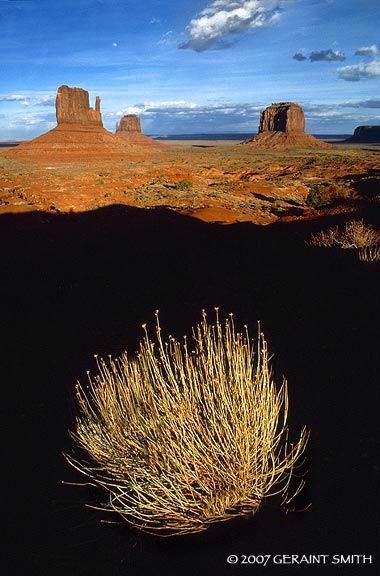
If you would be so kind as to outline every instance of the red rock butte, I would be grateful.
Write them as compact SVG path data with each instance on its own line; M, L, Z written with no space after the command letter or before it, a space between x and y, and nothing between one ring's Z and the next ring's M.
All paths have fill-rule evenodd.
M243 143L255 148L264 149L283 150L297 148L330 148L331 145L316 138L305 132L305 121L303 109L297 103L287 102L272 103L273 104L261 112L260 117L259 134Z
M133 114L129 114L122 117L120 121L116 123L116 136L128 142L143 145L153 145L160 146L160 144L155 140L144 135L141 130L141 125L140 118Z
M52 162L114 159L141 154L140 147L117 137L103 127L99 96L96 97L95 109L90 107L88 91L80 88L72 88L65 85L58 88L56 99L56 110L57 126L48 132L28 142L6 151L4 155L29 159L35 161L47 161Z
M103 126L100 109L100 98L98 95L96 98L95 110L89 106L89 95L86 90L79 88L71 88L64 85L58 88L56 99L56 116L58 125L65 124L87 126L91 126L103 128Z

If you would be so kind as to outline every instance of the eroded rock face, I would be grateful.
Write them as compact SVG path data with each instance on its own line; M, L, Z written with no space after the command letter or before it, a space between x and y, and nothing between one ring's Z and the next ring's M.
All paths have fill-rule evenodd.
M56 99L56 116L58 125L65 124L73 124L85 126L92 126L103 127L100 109L100 99L98 95L96 98L95 110L89 106L89 95L86 90L79 88L71 88L64 85L58 88Z
M370 143L380 143L380 125L376 126L360 126L356 128L353 135L346 142Z
M260 117L259 134L244 142L254 147L261 149L287 150L297 148L326 148L331 147L331 145L316 138L305 132L305 121L303 109L297 103L287 102L274 103L260 113Z
M116 133L121 132L126 132L141 133L141 125L140 118L133 114L129 114L120 119L120 124L118 121L116 124Z
M120 121L116 123L116 131L115 133L118 138L123 140L128 143L133 145L154 146L159 147L160 145L153 139L146 136L142 133L141 128L140 118L133 114L129 114L122 117Z
M298 104L289 102L281 102L279 103L274 103L263 111L261 112L260 117L259 133L270 131L271 132L304 132L305 126L305 122L304 113L302 109Z

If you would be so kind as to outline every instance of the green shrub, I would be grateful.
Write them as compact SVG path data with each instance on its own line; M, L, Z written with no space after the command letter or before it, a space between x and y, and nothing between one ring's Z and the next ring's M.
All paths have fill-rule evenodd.
M306 206L317 209L326 207L347 199L354 198L354 193L349 183L343 182L322 182L324 183L313 184L310 188L309 193L306 199Z
M162 339L158 316L156 312L156 342L150 341L144 324L145 334L136 357L130 358L126 352L116 360L97 360L99 373L85 386L77 385L77 396L80 409L72 436L81 450L80 456L66 455L69 462L92 481L107 491L110 500L103 507L117 512L133 525L145 531L167 535L180 534L204 530L212 523L255 512L264 498L276 494L282 494L286 499L293 470L306 446L308 434L302 429L298 442L288 444L286 428L288 401L286 381L278 390L273 381L268 362L267 344L262 334L258 337L256 355L246 327L243 334L235 331L232 315L222 326L216 314L216 325L208 325L205 312L200 324L193 328L192 338L181 343L170 336L167 342Z
M193 185L191 181L187 179L183 179L175 183L175 189L181 191L186 191L193 187L191 186Z

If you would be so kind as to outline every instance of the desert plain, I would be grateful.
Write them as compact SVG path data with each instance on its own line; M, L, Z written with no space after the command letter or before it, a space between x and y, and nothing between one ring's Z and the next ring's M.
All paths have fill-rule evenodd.
M7 154L8 149L14 152L18 149L3 147L0 152L0 213L16 213L36 210L57 213L82 212L116 204L145 208L166 207L182 214L189 215L204 221L229 223L247 221L263 225L296 218L313 218L327 212L355 210L366 196L375 196L374 188L380 179L379 145L334 143L329 149L261 150L251 150L249 145L226 140L202 141L167 141L154 147L131 146L122 157L92 156L81 151L78 158L67 158L51 150L49 154L20 157ZM314 185L336 185L336 197L324 206L312 207L307 199Z

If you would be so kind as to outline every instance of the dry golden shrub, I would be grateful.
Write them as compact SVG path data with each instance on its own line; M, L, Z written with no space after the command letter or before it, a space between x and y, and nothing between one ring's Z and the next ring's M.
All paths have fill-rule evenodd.
M168 535L205 530L211 523L258 511L263 498L280 493L287 504L302 487L302 479L292 497L288 495L290 480L307 443L308 433L303 429L297 442L290 444L287 430L288 398L286 381L278 390L272 379L268 361L267 345L263 335L259 335L255 354L246 326L244 333L236 333L232 315L222 325L216 312L216 325L209 325L204 311L201 323L193 328L191 343L185 337L182 343L170 337L164 343L156 312L156 343L150 341L144 324L145 334L136 357L130 359L126 353L116 360L98 360L99 373L84 387L77 384L77 395L80 409L72 435L80 449L80 456L65 455L69 462L92 481L109 492L109 500L103 507L117 512L133 525L145 531Z
M363 220L353 220L345 223L343 228L337 226L312 234L308 244L319 247L336 247L344 249L355 249L359 250L365 248L374 247L380 244L380 231L376 230L370 225L364 223Z

